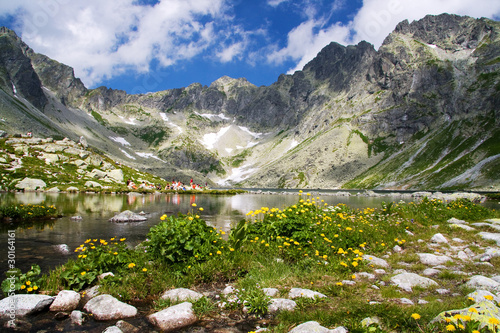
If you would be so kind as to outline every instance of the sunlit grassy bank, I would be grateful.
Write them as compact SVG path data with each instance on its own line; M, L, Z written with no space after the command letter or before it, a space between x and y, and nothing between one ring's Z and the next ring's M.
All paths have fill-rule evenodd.
M306 321L315 320L327 327L346 326L350 332L373 332L380 328L361 326L362 318L378 316L384 331L427 332L446 330L446 325L429 323L435 316L445 310L467 307L473 303L465 297L471 290L459 286L463 284L463 276L455 272L456 268L451 264L438 275L440 287L454 290L448 295L438 295L433 287L428 289L414 288L413 293L406 293L388 283L381 283L375 288L362 272L373 273L376 268L362 256L371 255L381 257L393 253L387 259L393 269L402 268L408 271L420 272L424 267L418 260L417 253L428 252L427 241L439 230L450 238L459 238L474 245L469 248L478 253L489 243L471 232L449 226L446 221L453 217L471 222L498 216L498 213L464 200L449 202L424 199L420 202L384 204L380 207L355 210L345 205L328 206L320 198L301 193L296 204L288 207L260 207L250 212L229 234L209 226L198 216L204 209L194 204L187 215L162 216L159 224L150 229L145 241L133 249L127 247L127 239L118 237L107 239L94 238L84 240L76 250L76 257L46 275L41 275L36 265L29 273L17 274L17 292L57 294L62 289L84 290L98 283L100 293L108 293L123 301L133 304L147 304L152 312L171 305L170 301L160 300L163 291L177 287L190 288L202 292L221 291L228 283L237 289L238 299L205 297L193 304L198 316L207 320L219 318L222 311L245 317L244 306L252 316L267 316L267 326L271 332L287 332L291 327ZM268 287L277 288L284 298L293 287L312 289L328 296L320 299L298 299L296 311L267 315L270 298L261 289ZM472 263L464 263L459 269L465 272L492 274L500 271L499 257L491 259L491 266L477 266ZM404 306L394 301L403 297L427 300L428 304ZM471 333L475 327L464 318L464 329ZM98 280L99 274L111 272L115 275ZM402 247L402 252L392 253L395 245ZM381 277L382 282L388 282L389 275ZM458 322L453 328L461 331Z

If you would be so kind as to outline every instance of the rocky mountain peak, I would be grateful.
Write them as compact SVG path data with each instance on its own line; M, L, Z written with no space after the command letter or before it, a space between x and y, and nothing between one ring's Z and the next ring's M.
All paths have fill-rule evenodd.
M471 49L476 48L485 35L490 34L493 29L492 26L493 21L484 18L476 19L470 17L448 14L435 15L428 15L421 19L410 23L406 20L399 23L391 34L386 39L382 45L392 42L393 34L400 34L410 36L420 41L431 45L435 45L445 50L454 50L466 48Z
M40 119L40 128L63 128L64 136L87 135L89 144L116 156L118 160L163 174L197 174L213 181L232 180L243 186L271 187L374 188L454 188L458 186L477 188L498 184L500 97L500 22L443 14L411 22L401 21L378 50L365 41L347 46L332 42L302 69L291 75L281 75L273 85L256 87L244 78L221 77L207 87L195 82L188 87L137 95L102 87L88 91L69 67L31 51L10 31L4 29L0 37L0 85L8 97L0 91L0 102L17 107L14 90L42 111L49 96L46 118ZM15 110L10 131L24 111ZM6 122L0 122L0 130L7 130Z
M225 91L233 88L246 87L256 87L252 83L248 82L246 78L237 78L239 79L232 78L228 76L223 76L218 79L214 81L210 84L210 88L215 88L219 89L221 88Z

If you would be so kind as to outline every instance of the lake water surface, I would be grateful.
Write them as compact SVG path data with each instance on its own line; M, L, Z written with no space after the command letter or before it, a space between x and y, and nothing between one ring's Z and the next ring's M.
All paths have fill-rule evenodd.
M156 194L136 195L114 194L92 194L44 193L31 192L27 193L0 193L0 204L39 204L54 205L63 217L16 228L15 246L16 266L24 272L33 264L39 264L44 272L58 265L62 264L75 255L73 250L87 239L119 237L125 237L128 245L134 246L144 240L151 227L159 223L161 214L174 215L180 212L184 214L194 210L210 225L227 232L240 220L246 218L246 213L264 206L282 208L295 204L299 199L298 194L240 194L236 195L180 194ZM381 197L353 196L339 196L333 193L322 195L312 194L330 205L344 203L353 208L378 207L384 202L412 201L407 196L392 194ZM7 232L15 227L4 223L0 229L0 271L2 281L7 270L8 239ZM108 221L112 216L125 210L147 213L148 221L136 223L113 223ZM70 250L70 254L63 254L56 246L61 244L66 244ZM81 216L80 220L70 219L75 216ZM198 207L203 207L203 212L198 211ZM192 203L196 203L197 207L193 208ZM491 208L497 208L494 204Z

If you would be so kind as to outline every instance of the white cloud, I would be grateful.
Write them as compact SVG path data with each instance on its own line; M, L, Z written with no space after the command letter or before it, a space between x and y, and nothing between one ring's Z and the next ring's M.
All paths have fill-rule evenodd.
M315 57L321 49L331 42L334 41L345 44L349 37L350 31L350 27L338 23L330 26L325 29L317 29L323 25L323 21L317 21L312 19L302 23L302 24L292 30L288 35L287 46L268 55L268 61L276 63L280 63L290 59L294 59L297 63L295 67L289 70L289 73L302 69L304 65Z
M280 5L281 3L289 1L287 0L268 0L267 3L268 5L272 7L276 7Z
M157 59L162 66L170 66L180 59L189 59L199 54L215 42L217 36L214 32L213 22L208 19L223 18L224 0L162 0L154 6L140 6L133 0L115 0L111 1L93 0L80 1L64 0L18 0L15 4L1 9L0 14L16 15L16 24L24 41L36 51L74 67L76 76L81 77L85 84L91 86L106 78L119 74L128 69L132 69L138 72L148 72L151 59Z
M232 61L235 57L239 57L242 53L244 51L245 47L243 42L237 42L227 47L221 51L217 53L217 57L219 58L221 62L228 62Z
M347 23L336 22L335 15L348 4L347 0L331 0L328 8L319 6L320 0L262 0L277 11L294 10L300 9L303 20L287 33L285 47L276 47L282 43L276 33L266 30L270 25L263 24L255 30L248 30L235 23L233 8L234 0L160 0L154 5L139 5L137 0L27 0L1 1L0 15L11 15L15 17L14 27L26 43L36 51L73 67L76 75L89 87L128 71L136 73L148 73L153 59L164 68L203 54L205 58L224 63L237 59L255 65L264 58L270 63L277 65L290 61L294 63L289 73L302 69L305 64L314 58L323 47L333 41L346 45L365 40L379 47L385 37L404 19L417 20L428 14L440 14L444 12L475 17L500 17L500 0L363 0L362 6ZM158 79L157 74L150 72L151 79Z

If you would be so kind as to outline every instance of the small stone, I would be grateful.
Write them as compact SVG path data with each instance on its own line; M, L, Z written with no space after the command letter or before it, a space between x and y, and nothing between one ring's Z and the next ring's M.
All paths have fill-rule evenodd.
M135 307L120 301L110 295L104 294L105 295L100 295L93 298L85 305L84 310L93 314L93 317L97 320L113 320L136 316L137 310Z
M235 288L229 285L222 291L222 294L227 295L233 293L235 290Z
M129 323L122 320L120 320L115 324L116 326L117 327L125 333L136 333L140 332L139 328L136 327Z
M451 224L465 224L468 223L463 220L461 220L454 218L452 218L447 221L447 222Z
M203 295L197 292L184 288L179 288L171 290L165 291L161 297L161 299L168 299L174 302L181 302L190 300L191 301L196 301L203 297Z
M72 323L80 326L82 325L84 320L83 313L83 312L77 310L73 310L71 313L70 318Z
M407 291L416 286L422 287L424 288L432 286L436 286L437 284L436 282L428 278L420 276L414 273L405 273L394 276L390 279L392 283L403 289Z
M388 268L389 266L388 262L386 260L379 258L376 257L372 255L365 254L363 257L364 260L368 261L368 263L379 267Z
M297 288L292 288L289 293L289 298L292 299L301 297L305 297L313 299L317 297L319 298L323 298L327 297L327 296L318 292L307 289Z
M421 299L419 299L418 302L418 304L428 304L429 302L425 300Z
M66 244L57 244L59 245L54 245L54 249L58 252L62 254L66 255L70 254L70 249L68 245Z
M167 331L177 330L184 327L194 324L197 320L192 308L192 304L188 302L184 302L167 308L161 311L152 314L146 317L152 324L162 330Z
M275 288L263 288L263 290L264 294L265 294L270 297L273 297L277 295L278 293L279 295L279 290Z
M471 278L466 284L467 287L483 289L496 292L500 291L500 283L492 279L480 275L476 275L472 277Z
M448 241L441 233L437 233L432 237L430 241L434 243L448 243Z
M129 210L128 210L116 215L108 220L111 222L136 222L145 221L148 219L147 218L138 214L136 214Z
M450 290L446 289L442 289L442 288L440 289L436 289L436 292L441 295L447 294L450 293Z
M341 281L343 285L347 285L351 286L356 285L356 282L351 280L343 280Z
M369 280L374 280L376 278L374 274L369 273L365 272L359 272L355 274L357 275L356 276L361 278L365 278Z
M414 305L414 302L411 300L407 298L401 298L400 300L399 298L399 302L400 304L409 305Z
M116 326L109 326L111 327L107 327L102 333L123 333L123 331L119 328Z
M428 276L434 276L440 273L442 271L432 268L428 268L423 271L423 275Z
M331 330L327 328L322 326L317 322L313 321L309 321L301 324L289 331L289 333L313 333L311 332L318 333L346 333L349 331L344 327L339 327L335 329Z
M271 299L271 303L269 304L268 309L269 313L275 313L279 311L293 311L297 305L295 301L287 299L280 298L278 299Z
M457 255L458 258L463 261L468 261L469 259L468 255L463 251L459 251Z
M72 311L76 309L79 303L81 297L80 294L72 290L63 290L58 293L51 305L49 310L54 312L59 311Z
M424 264L434 266L446 263L447 262L453 260L449 257L444 255L438 255L427 253L417 253L420 259L420 262Z
M69 317L69 313L65 312L57 312L54 317L54 319L58 320L62 320L67 318Z

